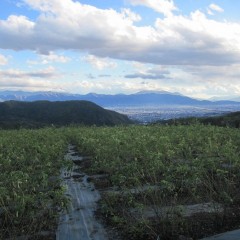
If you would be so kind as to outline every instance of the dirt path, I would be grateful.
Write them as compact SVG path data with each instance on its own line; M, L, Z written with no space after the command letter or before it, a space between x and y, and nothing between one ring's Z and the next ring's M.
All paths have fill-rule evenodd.
M94 216L94 212L97 206L96 202L100 199L100 194L94 187L92 183L87 181L88 177L84 172L79 171L79 166L76 165L81 165L81 161L83 160L83 157L78 156L74 150L74 146L69 145L68 149L68 153L66 155L66 160L69 160L75 162L73 169L70 171L63 170L62 173L63 184L67 187L66 194L70 199L70 204L68 210L61 215L58 228L56 234L56 240L108 240L107 234L105 230L101 224L96 220Z

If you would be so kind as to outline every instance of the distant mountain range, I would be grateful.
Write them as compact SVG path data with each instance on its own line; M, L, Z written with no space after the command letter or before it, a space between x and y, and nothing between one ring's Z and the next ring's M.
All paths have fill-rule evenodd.
M56 92L35 92L13 91L0 91L0 101L7 101L11 100L32 102L33 101L43 100L54 101L82 100L90 101L95 103L103 107L129 106L137 106L160 105L185 105L194 106L215 105L240 104L240 102L227 100L215 101L211 100L200 100L192 98L182 95L179 93L174 93L163 91L144 91L133 94L125 95L127 94L119 94L113 95L90 93L85 95L77 94L66 93Z

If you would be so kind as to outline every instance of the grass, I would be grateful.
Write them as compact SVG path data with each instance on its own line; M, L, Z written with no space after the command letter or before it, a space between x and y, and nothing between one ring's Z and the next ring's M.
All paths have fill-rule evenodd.
M196 239L223 230L227 230L239 226L240 192L239 186L240 178L239 170L240 152L240 131L233 129L195 124L188 126L149 126L85 127L51 128L36 130L0 131L0 164L2 171L0 178L0 210L1 238L22 235L33 235L46 229L53 229L58 219L58 210L65 206L64 190L60 186L60 182L53 180L53 176L59 176L61 169L64 165L63 157L69 142L75 144L81 154L93 156L84 169L90 174L106 174L103 178L95 180L96 186L103 191L99 212L106 222L114 227L118 228L127 239L177 239L182 235ZM192 215L187 214L191 206L207 206L203 204L211 206L209 212L197 211ZM34 219L34 225L30 225Z

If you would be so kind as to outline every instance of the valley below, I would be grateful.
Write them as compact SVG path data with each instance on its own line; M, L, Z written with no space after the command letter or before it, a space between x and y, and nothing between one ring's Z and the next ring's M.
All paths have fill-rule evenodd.
M160 120L164 120L184 118L191 117L209 117L218 116L226 114L233 112L240 111L240 102L239 104L215 105L198 106L180 105L157 105L135 106L119 106L107 107L107 109L115 111L128 116L131 120L136 121L142 124L152 123Z

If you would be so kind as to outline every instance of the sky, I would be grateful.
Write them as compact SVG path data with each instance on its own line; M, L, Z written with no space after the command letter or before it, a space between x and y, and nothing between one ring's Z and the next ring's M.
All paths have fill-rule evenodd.
M91 92L106 94L113 94L122 93L129 94L147 90L177 92L194 98L233 98L240 95L240 1L236 0L0 0L0 90L46 91L65 92L84 94Z

